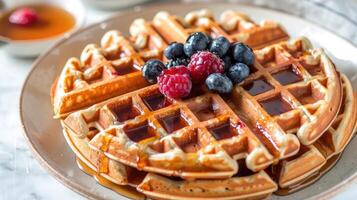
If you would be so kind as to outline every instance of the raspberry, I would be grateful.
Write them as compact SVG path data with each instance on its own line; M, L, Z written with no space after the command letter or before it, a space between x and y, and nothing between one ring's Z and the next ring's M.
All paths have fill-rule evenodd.
M158 80L160 92L170 99L177 99L179 98L188 96L191 90L192 86L191 77L190 79L189 71L186 67L181 65L181 66L172 67L172 68L164 70L160 75L158 78Z
M188 65L192 79L193 82L198 83L203 83L208 76L209 75L213 73L224 73L224 62L216 55L208 51L201 51L192 55L190 62Z
M17 10L11 14L9 19L10 23L19 25L23 25L25 26L30 25L38 21L38 15L35 10L34 10L30 8L22 8Z

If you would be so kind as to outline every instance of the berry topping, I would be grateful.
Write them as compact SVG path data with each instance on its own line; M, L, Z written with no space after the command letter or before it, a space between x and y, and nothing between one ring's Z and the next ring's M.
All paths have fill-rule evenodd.
M213 40L213 39L210 35L206 35L208 39L208 41L209 41L207 46L209 47L211 44Z
M220 57L223 58L223 57L227 52L229 50L230 44L229 40L222 36L218 37L219 38L214 39L210 45L209 50L210 52L214 53Z
M142 69L142 75L151 83L155 83L157 82L157 78L163 70L164 70L165 66L160 60L153 59L146 62Z
M12 13L9 18L9 22L13 24L19 25L23 25L25 26L33 24L38 21L38 15L35 10L34 10L30 8L21 8Z
M208 75L212 74L213 73L224 73L224 62L216 55L208 51L201 51L196 53L192 56L190 61L188 65L192 79L192 81L196 83L200 83L204 82Z
M178 59L169 60L166 65L166 68L169 68L181 65L187 66L189 62L189 59L185 58L176 58Z
M196 32L192 34L191 34L186 41L186 42L184 45L184 52L186 55L186 56L190 57L195 53L199 51L206 50L210 41L209 40L209 39L204 33L200 32Z
M233 88L233 85L230 79L226 76L222 74L218 73L214 73L210 75L209 75L206 80L205 82L208 89L222 94L226 94L231 92Z
M166 47L164 51L164 55L169 59L173 59L180 58L185 56L183 49L183 44L181 43L174 42L172 43L168 46Z
M227 72L231 66L232 64L232 58L231 60L230 56L226 55L227 56L224 56L222 60L223 60L224 64L224 70Z
M240 63L245 63L243 64L249 65L253 64L255 58L252 49L245 45L245 44L239 42L232 45L232 51L234 60Z
M164 70L160 75L158 78L158 80L160 92L170 99L176 99L188 96L190 93L192 86L191 77L190 79L189 70L184 66L177 66L169 69Z
M242 63L237 63L233 65L232 65L227 72L228 77L232 80L233 83L240 83L242 81L249 75L250 71L249 67L246 64Z

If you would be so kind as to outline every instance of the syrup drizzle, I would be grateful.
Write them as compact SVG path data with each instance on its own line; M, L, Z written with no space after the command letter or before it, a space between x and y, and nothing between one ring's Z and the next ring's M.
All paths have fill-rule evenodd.
M338 154L331 157L331 158L327 160L326 164L319 170L311 176L306 179L302 182L290 187L291 188L279 188L275 193L276 195L285 196L293 193L297 191L306 187L315 182L321 178L321 176L328 172L337 162L339 159L341 155L342 154Z
M101 184L101 185L110 189L118 193L119 194L124 196L130 199L139 200L144 200L145 198L145 196L137 191L135 188L128 186L123 186L115 184L102 177L102 176L93 170L82 161L78 158L77 158L76 162L79 168L85 173L89 175L94 177L97 182Z
M210 129L210 131L215 138L217 140L221 140L233 137L237 135L238 135L236 128L234 127L229 123L225 123L217 127Z
M131 105L127 105L125 106L112 106L110 109L114 115L117 121L122 122L132 119L139 115L140 115L140 111Z
M147 107L152 111L158 110L160 109L168 106L172 104L171 103L165 96L160 93L159 93L143 98L143 100Z
M302 80L302 79L298 74L298 72L291 67L290 68L276 73L272 75L281 85L287 85L289 84L298 82Z
M178 113L172 116L166 117L160 120L159 120L161 125L163 126L168 133L172 133L178 130L187 126L188 124L185 119L181 116L182 115Z
M157 136L156 135L152 128L152 127L148 126L150 125L146 122L138 126L130 127L126 126L122 129L124 129L124 131L129 138L131 140L137 143L146 139L153 137Z
M272 116L278 115L289 111L292 110L291 106L284 100L279 96L266 100L260 102L260 103L268 113L269 114Z
M263 93L272 89L273 89L273 86L272 86L263 79L256 79L258 80L254 80L253 82L246 85L243 88L248 91L249 94L253 96Z

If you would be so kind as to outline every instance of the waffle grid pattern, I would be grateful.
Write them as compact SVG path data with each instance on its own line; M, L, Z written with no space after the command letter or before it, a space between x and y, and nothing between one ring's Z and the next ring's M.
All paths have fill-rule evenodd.
M216 22L210 12L204 10L188 13L184 19L163 12L156 15L151 23L141 19L135 20L130 29L131 37L126 39L120 33L112 31L102 38L101 47L90 45L82 52L81 61L73 59L68 62L74 65L73 69L80 69L81 63L87 62L88 70L86 77L87 82L81 82L80 78L84 77L81 70L73 73L80 79L69 84L75 85L72 91L69 87L67 94L80 91L87 93L86 86L101 85L104 79L112 86L121 77L126 81L115 84L127 87L136 81L135 87L106 89L100 95L102 99L75 107L67 106L75 110L90 105L94 106L71 113L62 122L66 139L78 157L85 161L101 176L116 184L133 186L146 195L153 198L201 198L205 197L218 198L263 198L280 188L278 193L284 194L282 188L297 189L315 180L330 167L326 163L333 163L348 142L356 125L356 105L348 80L342 76L343 86L333 65L321 49L312 50L309 42L303 38L290 43L286 42L260 49L262 47L288 38L284 30L276 23L267 21L257 25L244 15L230 11L222 13L220 23ZM162 52L168 41L185 41L189 34L196 31L205 32L213 37L220 35L226 36L231 41L242 41L254 47L257 60L251 68L252 74L242 83L236 86L231 96L221 96L210 92L203 88L196 88L187 99L169 101L159 93L157 85L148 86L138 71L144 61L153 58L164 60ZM125 76L118 76L118 67L122 66ZM130 51L114 46L119 43ZM340 93L341 99L332 97ZM87 99L80 95L76 99ZM126 65L135 70L127 70ZM66 102L63 98L56 101ZM105 95L109 91L112 96ZM124 95L114 92L121 91ZM304 164L311 161L311 165Z
M97 135L91 140L90 144L94 149L105 152L108 157L133 167L168 175L180 176L184 178L211 178L230 177L238 171L236 160L246 158L246 164L251 171L258 171L265 168L275 161L297 154L300 144L295 134L285 132L278 123L285 119L294 120L298 117L302 116L300 121L304 120L304 113L300 110L305 108L284 87L292 88L296 84L311 84L310 80L320 84L316 77L312 78L300 64L305 59L294 59L280 47L285 45L278 45L273 48L263 49L265 52L264 56L271 55L271 51L276 51L277 63L271 62L269 68L262 67L267 60L255 62L253 68L258 69L240 86L236 87L233 97L227 102L218 95L205 91L193 91L191 97L182 101L169 102L160 94L156 85L119 97L94 109L97 114L93 114L93 107L86 113L81 111L67 118L68 126L85 136L90 128L83 130L76 129L85 127L94 120L106 130ZM295 82L283 87L270 74L269 70L274 70L278 73L288 68L285 66L293 66L301 78ZM290 100L291 111L273 117L268 114L262 102L273 97L274 101L283 101ZM269 91L255 96L248 95L244 85L262 76L266 77L266 81L272 85ZM303 47L303 40L298 40L293 44L295 51L305 52L305 56L310 56ZM321 99L312 104L316 109L325 102ZM298 131L303 124L299 124L293 131ZM318 86L323 88L323 94L327 93L327 89L321 85ZM97 117L77 117L82 114ZM322 64L318 60L315 67ZM251 109L252 105L258 109ZM242 95L243 98L236 97ZM325 68L328 66L319 66ZM127 122L128 119L134 119Z
M116 31L109 31L102 39L100 47L94 44L89 45L83 50L80 61L76 58L71 58L66 64L59 79L53 89L55 112L55 117L61 117L76 109L82 108L117 95L121 92L123 94L143 87L147 84L141 76L139 71L145 61L154 58L159 59L163 59L163 51L167 44L166 42L179 41L185 42L188 34L197 31L205 32L214 38L220 35L226 36L232 41L242 41L246 42L253 47L261 47L270 43L275 43L282 40L286 40L289 37L279 25L272 22L267 24L257 25L246 17L242 17L240 13L229 11L222 13L222 19L220 23L215 21L209 11L205 10L191 12L186 15L185 19L166 13L157 14L152 22L148 22L143 19L138 19L133 22L130 28L130 37L126 38ZM246 37L252 35L256 38L260 38L257 44L251 43L242 36L238 39L234 39L237 32ZM234 15L234 27L232 21L226 21L224 16L228 15ZM228 26L225 24L230 24L232 33L231 35L225 32L223 28ZM137 80L137 84L130 84L133 88L123 88L119 85L129 85L133 80ZM173 20L166 22L160 23L163 15ZM173 35L180 38L169 38ZM183 25L191 27L187 30ZM212 25L213 29L207 30ZM209 26L205 24L208 20ZM206 21L202 25L201 21Z

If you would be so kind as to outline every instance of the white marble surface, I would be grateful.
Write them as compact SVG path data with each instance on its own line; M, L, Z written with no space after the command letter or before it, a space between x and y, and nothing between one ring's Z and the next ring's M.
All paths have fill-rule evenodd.
M0 49L0 123L1 127L0 132L0 199L24 199L29 200L52 199L86 199L67 188L57 181L44 170L33 157L23 137L19 120L18 107L18 101L21 87L26 76L34 59L20 59L12 57L7 54ZM113 12L108 12L100 11L89 8L87 24L99 21L113 14ZM333 198L335 199L355 199L357 195L357 182L342 193ZM357 28L353 30L351 34L355 34ZM348 37L348 34L343 35Z

